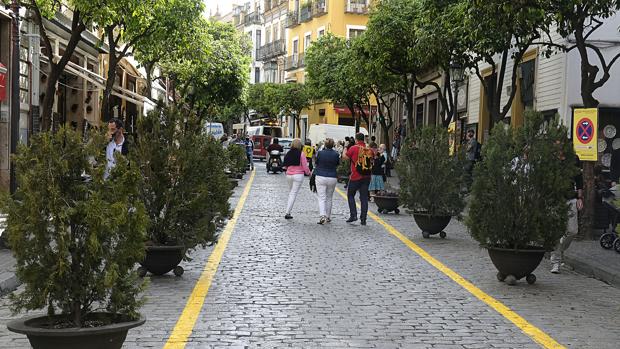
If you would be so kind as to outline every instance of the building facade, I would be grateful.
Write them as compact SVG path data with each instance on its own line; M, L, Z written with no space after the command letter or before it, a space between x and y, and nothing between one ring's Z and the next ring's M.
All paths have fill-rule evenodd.
M245 3L244 5L233 5L233 23L239 31L245 32L251 40L252 44L250 72L250 83L252 84L264 82L263 76L264 74L263 63L257 59L257 54L259 49L265 42L263 21L261 1L254 1Z
M359 36L366 30L371 0L288 0L288 17L286 27L288 28L287 53L285 68L286 72L285 81L292 83L305 83L305 66L304 59L306 51L311 45L313 41L328 33L349 39ZM288 124L294 126L289 128L289 135L305 137L309 125L319 123L355 126L355 121L350 110L346 106L336 105L328 101L316 103L302 112L300 130L295 130L293 119L289 120Z
M263 63L263 82L274 83L284 83L285 73L285 66L287 47L287 38L286 23L288 12L288 0L264 0L263 7L264 11L262 15L264 31L263 41L258 49L256 53L256 60Z

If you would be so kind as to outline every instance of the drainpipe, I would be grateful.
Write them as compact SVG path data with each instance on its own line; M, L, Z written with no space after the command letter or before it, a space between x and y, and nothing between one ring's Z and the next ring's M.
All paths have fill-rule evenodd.
M19 135L20 107L20 89L19 85L20 65L20 47L19 14L19 5L17 0L12 0L11 7L13 12L12 29L12 45L11 80L11 102L10 125L10 153L14 155L17 151L17 147ZM10 166L10 192L13 193L17 190L17 185L14 165L11 161Z

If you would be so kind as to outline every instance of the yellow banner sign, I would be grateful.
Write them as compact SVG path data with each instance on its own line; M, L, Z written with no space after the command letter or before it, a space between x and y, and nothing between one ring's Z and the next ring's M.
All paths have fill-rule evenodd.
M583 108L581 109L575 109L573 119L573 143L576 154L581 161L597 161L598 152L597 145L598 109L594 108Z

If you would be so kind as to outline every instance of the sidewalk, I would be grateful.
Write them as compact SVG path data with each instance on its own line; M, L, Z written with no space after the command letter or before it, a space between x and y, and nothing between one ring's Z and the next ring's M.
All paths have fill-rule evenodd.
M15 261L10 250L6 249L0 249L0 296L10 292L16 289L20 284L14 272L15 268Z
M595 241L574 241L565 253L564 261L567 266L580 273L597 279L614 286L620 288L620 254L612 250L606 250L602 248L597 240ZM388 177L387 186L390 190L398 191L400 187L398 176L395 171L392 171L392 177Z

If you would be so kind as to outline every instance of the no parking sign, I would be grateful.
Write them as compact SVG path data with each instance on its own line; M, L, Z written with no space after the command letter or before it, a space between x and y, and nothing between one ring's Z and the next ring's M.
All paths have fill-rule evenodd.
M575 151L581 161L598 161L597 155L598 153L597 146L597 134L598 112L598 108L583 108L579 109L575 109L573 117L573 143Z

